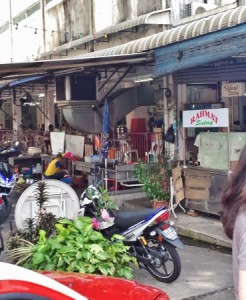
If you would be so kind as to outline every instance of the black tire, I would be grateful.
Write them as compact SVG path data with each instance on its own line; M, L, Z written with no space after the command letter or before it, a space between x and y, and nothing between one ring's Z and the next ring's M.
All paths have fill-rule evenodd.
M4 252L4 243L1 231L1 228L0 231L0 255L3 250Z
M5 218L6 214L6 207L5 203L3 203L0 208L0 225L4 223Z
M161 242L155 239L150 239L152 240L148 240L148 246L147 248L153 258L153 262L145 265L148 272L155 278L159 281L167 283L170 283L176 280L179 276L181 272L181 264L179 255L175 247L165 241Z
M10 200L9 200L4 196L3 195L4 207L4 208L0 210L0 224L3 224L8 218L11 212L12 206L12 204Z

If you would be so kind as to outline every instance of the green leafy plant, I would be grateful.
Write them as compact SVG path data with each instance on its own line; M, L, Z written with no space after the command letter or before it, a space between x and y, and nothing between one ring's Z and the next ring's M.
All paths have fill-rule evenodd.
M170 199L170 179L172 171L169 165L169 160L167 155L163 155L161 163L151 164L137 163L139 164L134 165L133 172L133 176L139 179L142 184L142 188L146 195L150 200L166 201Z
M11 249L8 254L9 259L22 266L34 270L57 270L95 274L100 274L112 276L123 277L128 279L132 278L132 270L129 266L131 262L135 262L135 258L128 256L128 247L123 244L123 237L119 235L115 235L108 241L100 232L93 230L91 219L87 217L83 217L75 220L61 219L55 225L57 232L54 236L47 238L45 230L40 230L39 239L36 245L29 242L23 241L21 249Z
M57 270L107 275L127 278L128 279L132 278L132 270L129 263L135 262L135 258L128 255L128 247L123 244L123 237L119 235L115 235L108 241L100 232L93 230L93 226L92 219L85 217L74 220L62 219L58 219L51 213L47 213L44 206L48 199L45 182L39 182L35 191L38 210L38 217L34 218L26 219L24 229L11 233L8 240L8 249L7 256L9 261L27 268L35 270ZM92 190L88 191L91 197L96 196L99 200L99 208L117 208L107 190L101 188L100 193Z
M99 190L98 190L92 187L87 189L87 195L88 199L92 200L96 205L95 207L96 211L95 210L96 216L96 217L99 221L101 218L101 210L105 208L107 212L110 209L114 209L119 210L119 209L118 205L114 202L112 197L110 196L109 191L101 186L100 185Z

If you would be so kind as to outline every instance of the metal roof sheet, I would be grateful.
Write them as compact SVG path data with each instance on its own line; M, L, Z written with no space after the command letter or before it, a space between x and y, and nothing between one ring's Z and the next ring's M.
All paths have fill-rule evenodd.
M146 24L158 24L165 25L170 24L170 13L171 9L169 9L154 11L150 13L131 19L112 26L106 28L95 33L78 39L62 45L57 47L54 50L43 53L40 56L40 58L44 57L80 46L81 45L97 39L102 38L106 35L122 31L138 26Z
M146 51L156 48L179 42L217 31L235 26L246 22L246 6L241 6L234 9L219 13L215 15L208 17L168 30L147 37L132 41L122 45L106 49L81 55L77 57L97 57L111 55L116 55L129 54Z

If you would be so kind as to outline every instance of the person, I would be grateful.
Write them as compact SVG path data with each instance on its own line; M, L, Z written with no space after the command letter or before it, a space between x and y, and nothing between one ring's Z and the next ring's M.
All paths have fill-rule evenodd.
M235 296L236 300L241 300L246 299L246 144L241 153L239 161L235 170L228 185L225 190L222 197L222 205L221 218L225 233L232 241L233 272Z
M195 157L197 162L200 162L201 158L200 157L200 150L199 152L200 144L200 134L199 132L195 139L194 143L195 149L194 147L195 151Z
M195 153L196 161L195 163L196 165L198 161L200 164L201 160L201 155L200 151L201 143L201 132L208 132L208 129L206 128L201 128L200 132L198 134L195 139L194 143L195 149Z
M63 155L59 153L49 164L44 174L45 179L56 179L62 181L66 183L71 184L73 180L72 177L67 177L67 172L62 170L62 167L61 163L63 156Z
M54 127L51 123L48 128L48 131L45 131L44 134L44 140L45 150L47 154L51 149L51 146L50 133L54 131Z

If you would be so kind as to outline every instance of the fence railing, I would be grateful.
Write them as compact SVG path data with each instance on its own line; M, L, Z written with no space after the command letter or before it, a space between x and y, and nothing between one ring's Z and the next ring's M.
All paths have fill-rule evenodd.
M164 150L163 133L128 133L117 139L111 139L110 142L109 158L114 158L121 161L128 160L128 162L144 161L157 162L160 160Z
M164 148L163 133L151 133L148 132L144 133L126 133L121 135L117 138L110 139L109 158L116 159L125 163L141 161L158 162L164 152ZM43 132L38 130L22 130L18 131L12 130L0 130L0 143L8 142L12 142L19 141L22 145L24 151L31 147L35 146L40 147L43 151L44 144L43 140L44 140ZM90 144L91 154L93 154L94 150L92 144Z

